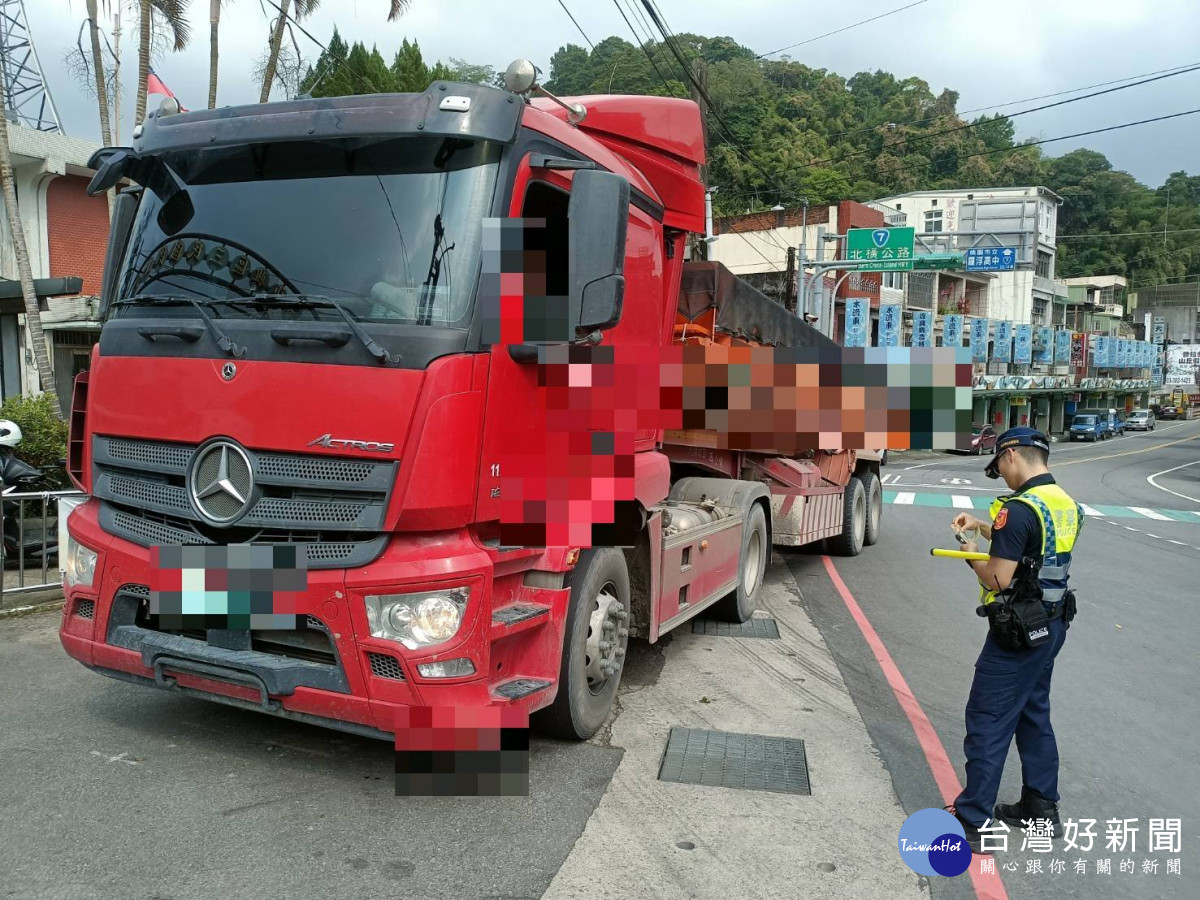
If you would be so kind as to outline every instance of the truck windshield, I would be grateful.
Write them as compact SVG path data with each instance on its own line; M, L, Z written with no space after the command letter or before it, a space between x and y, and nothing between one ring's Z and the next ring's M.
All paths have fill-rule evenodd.
M1098 419L1094 416L1079 416L1074 419L1074 424L1079 425L1095 425Z
M117 297L166 297L229 301L263 294L330 297L359 322L468 328L480 259L482 222L492 205L500 147L488 142L435 138L265 144L168 154L159 160L136 217L117 284ZM208 307L216 317L290 318L298 313L285 305L221 303ZM145 317L195 315L187 306L115 306L113 315ZM307 318L338 319L337 310L309 306L303 311Z

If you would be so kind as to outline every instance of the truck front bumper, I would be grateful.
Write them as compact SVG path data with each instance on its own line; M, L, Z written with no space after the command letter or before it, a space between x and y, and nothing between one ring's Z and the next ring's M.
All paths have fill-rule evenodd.
M497 668L511 669L492 660L492 559L465 531L393 540L379 560L356 570L310 570L307 589L296 597L297 631L158 631L149 616L150 550L106 533L99 525L97 500L76 508L67 525L73 538L99 554L92 586L68 587L59 636L67 653L92 669L118 679L193 693L224 703L390 740L399 710L415 706L486 706L512 703L487 681ZM443 644L411 651L397 642L371 637L363 598L365 594L439 590L452 586L470 586L472 596L458 634ZM475 674L455 678L425 678L418 669L420 663L471 659Z

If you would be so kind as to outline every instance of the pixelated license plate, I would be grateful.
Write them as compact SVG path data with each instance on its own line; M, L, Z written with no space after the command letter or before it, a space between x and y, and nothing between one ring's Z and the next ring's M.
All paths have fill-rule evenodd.
M297 612L298 604L307 589L307 548L302 545L264 545L243 544L222 546L204 545L170 545L151 548L150 598L149 613L161 630L217 629L236 630L292 630L302 627L305 617Z

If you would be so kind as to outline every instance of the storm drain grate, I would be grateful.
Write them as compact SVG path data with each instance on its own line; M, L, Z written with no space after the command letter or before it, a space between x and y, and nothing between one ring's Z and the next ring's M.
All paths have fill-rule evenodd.
M798 739L672 727L666 751L659 772L659 780L679 783L811 795L804 743Z
M763 638L780 639L780 634L777 623L773 618L765 617L754 617L744 623L732 623L707 619L699 619L693 620L692 633L697 634L726 637Z

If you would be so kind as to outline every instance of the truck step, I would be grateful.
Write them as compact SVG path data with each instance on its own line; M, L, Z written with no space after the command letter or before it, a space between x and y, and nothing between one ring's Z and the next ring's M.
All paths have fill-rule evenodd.
M538 692L550 686L552 682L547 680L527 678L519 678L496 685L492 690L493 693L509 700L517 700Z
M494 625L512 626L520 622L548 615L551 607L534 604L519 603L495 609L493 613L492 620Z

